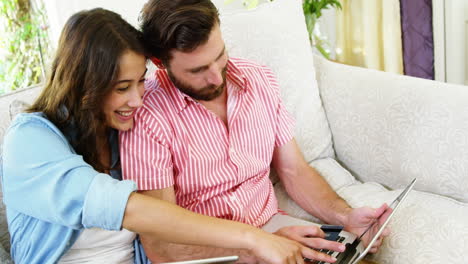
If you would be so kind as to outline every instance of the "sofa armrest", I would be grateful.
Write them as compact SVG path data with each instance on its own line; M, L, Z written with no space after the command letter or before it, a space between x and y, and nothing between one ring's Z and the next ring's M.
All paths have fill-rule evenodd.
M322 100L332 133L337 159L361 181L375 181L393 188L399 188L409 183L412 178L418 178L416 189L451 197L460 201L468 202L468 142L468 87L437 82L339 64L315 57L316 72Z

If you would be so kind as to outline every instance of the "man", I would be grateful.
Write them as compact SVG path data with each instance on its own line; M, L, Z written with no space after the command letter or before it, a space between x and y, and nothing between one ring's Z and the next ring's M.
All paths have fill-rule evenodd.
M324 234L317 226L278 213L277 202L269 176L270 166L275 168L289 195L305 210L327 223L343 225L347 231L360 234L378 217L386 210L386 204L375 210L370 208L353 209L333 191L325 180L306 163L293 137L293 123L280 98L278 85L272 72L268 69L246 60L229 58L221 34L217 10L209 0L149 0L142 12L142 29L148 49L159 68L154 79L148 81L143 107L135 114L135 126L131 132L121 134L121 143L123 178L134 180L142 193L173 202L194 212L242 222L256 226L300 242L312 248L325 248L337 251L344 251L343 245L323 239ZM215 248L205 248L181 245L169 245L142 236L142 242L149 258L156 262L236 254L241 256L241 262L257 262L246 252L236 252ZM327 255L317 253L317 259L333 262ZM381 238L371 251L375 252L381 243Z

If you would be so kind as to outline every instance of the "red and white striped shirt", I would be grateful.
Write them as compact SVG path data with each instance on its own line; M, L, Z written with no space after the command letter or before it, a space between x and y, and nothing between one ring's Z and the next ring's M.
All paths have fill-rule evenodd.
M158 70L154 79L147 82L144 104L136 113L134 127L131 131L120 133L121 159L123 178L135 181L140 190L160 189L174 186L177 204L194 212L237 221L260 227L279 211L277 202L269 175L274 148L290 141L293 137L294 122L281 101L278 84L271 70L246 60L230 58L227 67L227 106L228 128L220 118L196 101L179 91L169 79L165 70Z

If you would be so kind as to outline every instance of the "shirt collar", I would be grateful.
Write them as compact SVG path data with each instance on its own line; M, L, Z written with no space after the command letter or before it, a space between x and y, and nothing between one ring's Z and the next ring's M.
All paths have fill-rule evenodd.
M229 59L227 65L227 79L233 83L235 87L242 91L244 91L248 88L247 83L247 79L242 72L236 65L233 61Z
M198 102L178 89L177 88L170 79L165 69L158 69L156 73L156 77L159 81L161 85L169 94L172 98L177 108L179 113L185 109L188 105L193 104L200 104ZM230 58L227 63L226 76L226 82L230 82L234 85L231 86L242 92L248 88L247 84L247 80L241 71ZM226 83L226 90L228 86Z
M175 105L179 112L183 110L187 106L187 102L185 102L185 95L177 89L173 83L170 79L167 73L166 69L160 69L158 68L155 73L155 77L160 86L159 87L167 93L169 98L171 98L171 100Z

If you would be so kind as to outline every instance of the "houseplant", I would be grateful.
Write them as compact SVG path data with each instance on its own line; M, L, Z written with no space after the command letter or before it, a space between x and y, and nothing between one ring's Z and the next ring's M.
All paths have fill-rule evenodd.
M327 9L331 7L338 9L342 8L339 0L303 0L303 9L305 17L308 32L311 43L325 58L330 59L330 51L327 47L329 44L321 33L318 27L317 23L318 19L322 16L322 10Z

